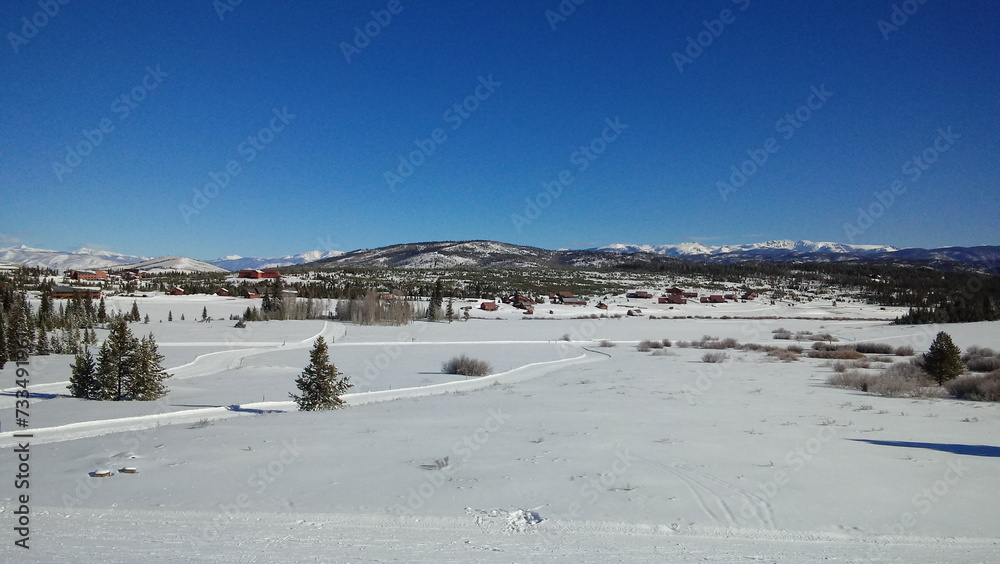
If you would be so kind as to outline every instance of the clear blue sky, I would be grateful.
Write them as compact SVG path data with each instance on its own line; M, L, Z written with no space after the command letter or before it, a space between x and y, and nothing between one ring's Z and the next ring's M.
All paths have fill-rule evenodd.
M918 246L998 244L1000 199L1000 6L992 0L895 2L914 13L893 15L893 1L808 2L748 0L615 2L587 0L562 18L559 2L371 1L317 2L246 0L229 11L219 11L229 0L179 0L168 2L69 2L49 17L37 0L0 3L0 243L72 250L85 244L140 255L176 254L208 259L227 254L270 256L328 248L343 250L429 240L491 239L550 248L579 248L616 242L729 244L782 238ZM200 201L194 194L230 165L238 166L225 187ZM741 164L753 174L731 191L721 186ZM550 200L542 184L555 181L563 170L566 182ZM417 164L395 183L401 156ZM859 207L879 216L859 221ZM67 145L89 153L67 156ZM925 153L934 163L910 161ZM355 37L367 27L375 37Z

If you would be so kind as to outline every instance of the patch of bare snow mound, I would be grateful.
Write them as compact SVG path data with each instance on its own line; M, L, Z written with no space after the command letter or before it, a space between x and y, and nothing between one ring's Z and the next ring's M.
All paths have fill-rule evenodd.
M466 508L467 513L475 516L476 523L481 529L491 532L511 532L522 533L531 531L544 520L535 509L528 510L524 509L516 509L512 510L496 509L485 510Z

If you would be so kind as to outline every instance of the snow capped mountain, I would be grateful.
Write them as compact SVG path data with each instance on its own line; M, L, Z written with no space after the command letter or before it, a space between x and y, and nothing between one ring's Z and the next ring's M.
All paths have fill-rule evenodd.
M274 268L283 266L303 264L319 260L336 257L344 254L344 252L335 250L325 252L316 250L294 255L288 255L281 257L244 257L237 255L231 255L205 262L232 271L247 269Z
M126 255L91 249L83 248L73 253L53 250L32 248L24 245L0 249L0 260L32 267L41 267L55 269L62 271L92 269L109 267L144 260L144 257Z
M195 272L220 273L228 272L226 269L201 261L185 257L169 256L164 256L156 258L120 266L124 268L135 268L144 271L155 273L182 272L190 273Z
M698 255L723 255L735 253L747 253L755 255L796 253L831 254L862 254L891 253L900 250L894 247L885 245L852 245L844 243L783 240L774 240L765 242L737 245L708 246L694 242L666 245L639 245L618 243L600 247L594 250L628 254L643 252L670 256L691 257Z

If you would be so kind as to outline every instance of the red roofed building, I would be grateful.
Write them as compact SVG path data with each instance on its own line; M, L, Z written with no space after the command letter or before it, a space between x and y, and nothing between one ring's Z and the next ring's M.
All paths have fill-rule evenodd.
M276 269L267 269L263 270L259 269L245 269L239 271L238 276L240 278L253 279L257 279L280 278L280 272Z
M107 279L108 275L106 271L100 270L72 270L70 273L70 278L76 280L102 280Z

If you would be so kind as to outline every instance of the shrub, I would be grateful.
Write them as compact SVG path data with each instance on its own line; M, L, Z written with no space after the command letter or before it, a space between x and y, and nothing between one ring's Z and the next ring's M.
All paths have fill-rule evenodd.
M864 355L852 349L846 348L841 349L829 350L813 350L808 353L809 358L831 359L838 360L855 360L860 358L864 358Z
M915 354L914 348L908 345L904 345L896 348L894 352L895 356L911 356Z
M979 356L971 359L965 363L968 370L972 372L992 372L1000 369L1000 358L996 357L991 357Z
M779 340L792 340L792 333L784 328L780 328L773 331L772 332L774 339Z
M468 376L485 376L492 373L492 367L490 363L482 360L474 359L462 354L447 361L442 364L442 372L448 374L456 374Z
M871 354L893 354L894 348L890 345L886 343L858 343L854 345L854 349L860 353Z
M721 341L722 345L726 348L739 348L739 342L734 338L726 338Z
M599 346L603 348L609 348L617 346L614 342L606 339L599 341Z
M946 386L947 391L955 398L976 401L983 401L996 402L1000 401L1000 371L994 371L989 374L981 376L963 376L949 382Z
M687 341L678 341L677 343L677 347L682 348L689 348L691 347L691 343Z
M848 370L841 373L837 373L831 376L827 379L827 383L832 386L855 389L868 392L876 379L875 375L863 372L859 370Z
M572 339L569 333L565 333L560 339L560 340L569 342L573 340Z
M931 383L928 374L917 364L905 362L894 363L881 372L884 376L895 377L900 377L920 382L923 385L928 385Z
M798 345L789 345L786 350L796 353L802 353L804 349L803 348L802 346Z
M649 352L652 348L650 345L648 340L642 340L637 346L638 353L639 352Z
M767 356L773 357L784 362L790 362L798 360L799 356L798 354L790 350L786 349L777 349L766 352Z
M705 353L702 357L702 361L706 363L721 363L728 359L730 355L720 352L711 352L709 353Z
M677 353L664 349L659 349L657 350L653 350L651 354L653 356L676 356Z
M662 338L662 342L664 346L665 347L671 347L672 345L672 343L670 339L665 339L667 338L663 339Z

